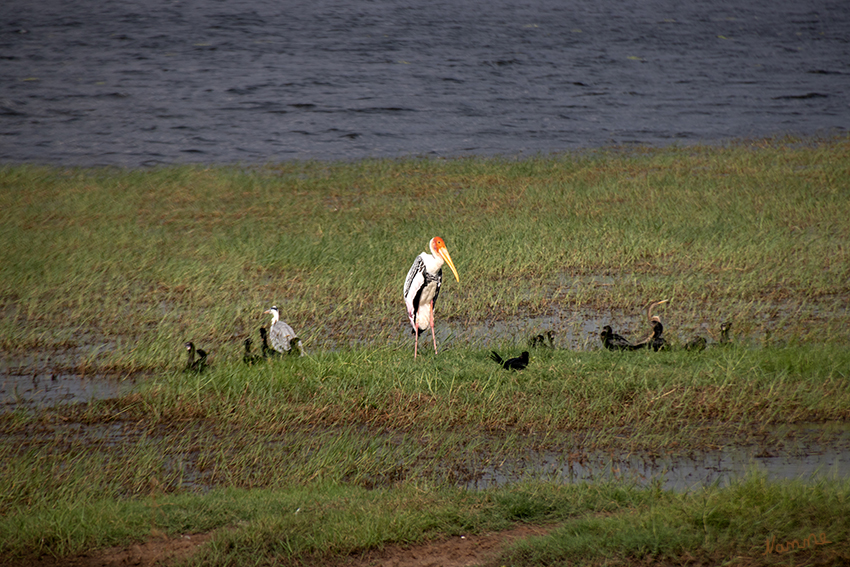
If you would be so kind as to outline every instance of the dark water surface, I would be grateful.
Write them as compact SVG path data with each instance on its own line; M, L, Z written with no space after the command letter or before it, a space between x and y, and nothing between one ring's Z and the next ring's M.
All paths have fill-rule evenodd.
M542 0L531 2L495 0L407 1L151 0L144 2L116 0L10 0L0 3L0 163L41 162L56 164L145 166L181 162L254 163L295 159L347 159L402 156L525 155L615 144L683 144L782 134L815 135L847 131L850 121L850 3L845 0L668 1L654 0Z

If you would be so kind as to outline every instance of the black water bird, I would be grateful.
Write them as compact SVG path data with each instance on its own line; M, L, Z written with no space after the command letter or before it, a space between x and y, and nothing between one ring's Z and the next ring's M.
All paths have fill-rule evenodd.
M243 362L248 365L253 365L258 363L264 360L263 356L255 354L251 352L252 338L246 338L244 342L245 349L245 353L243 355Z
M530 337L528 343L530 348L545 348L554 349L554 332L551 330L547 330L545 334L538 334L535 336Z
M529 351L523 351L519 357L510 358L506 360L501 357L496 351L491 351L490 358L497 363L504 369L509 370L521 370L526 368L529 362Z
M687 342L684 346L685 349L691 351L702 351L708 346L708 342L706 338L702 336L697 336ZM730 344L729 332L733 323L726 321L721 323L720 328L720 340L711 346L725 346Z
M192 342L188 342L184 345L187 352L187 360L186 371L197 372L202 372L207 366L207 353L202 349L196 349L194 344ZM197 353L198 358L195 357Z
M622 336L614 332L610 325L605 325L600 335L600 338L605 348L612 351L621 350L635 350L635 346Z
M722 322L720 327L721 335L719 342L721 345L725 345L730 344L731 341L729 335L732 325L731 321Z
M646 348L652 348L652 350L657 352L666 346L666 341L662 335L663 333L663 325L658 317L654 317L651 322L652 330L652 334L646 339L634 345L635 349Z
M659 316L653 316L652 311L654 307L668 302L668 300L662 300L650 303L647 310L647 317L651 327L651 334L645 339L639 342L634 345L636 349L645 348L651 348L655 351L660 350L666 346L666 341L662 335L664 329Z
M260 327L259 332L261 336L262 344L261 350L263 358L272 358L280 356L280 353L270 347L268 343L268 333L266 327Z

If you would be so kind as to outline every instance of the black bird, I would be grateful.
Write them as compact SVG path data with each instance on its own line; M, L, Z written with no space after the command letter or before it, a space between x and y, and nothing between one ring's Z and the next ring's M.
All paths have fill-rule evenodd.
M651 348L657 352L666 346L666 340L662 337L663 330L663 326L659 318L656 315L651 322L652 330L652 335L646 339L634 345L636 349L643 348Z
M554 349L554 332L551 330L547 330L545 334L539 334L530 338L528 343L530 348L545 348Z
M248 365L253 365L258 363L264 360L262 356L255 354L251 352L252 338L246 338L244 342L245 350L243 357L243 362Z
M698 352L705 349L707 345L707 339L702 336L696 336L684 345L685 350Z
M197 372L202 372L207 366L207 353L202 349L196 349L194 344L192 342L188 342L184 345L187 351L187 360L186 371ZM197 353L198 359L194 359Z
M720 344L726 345L730 343L729 332L731 329L732 321L722 322L720 327L721 333L721 337L719 341Z
M262 358L274 358L279 356L282 354L277 351L269 346L268 341L268 335L266 327L260 327L259 331L261 336L262 342Z
M527 367L529 360L529 351L523 351L519 357L510 358L505 360L495 351L491 351L490 358L497 363L504 369L509 370L521 370Z
M707 346L707 339L701 336L697 336L684 345L684 349L691 351L699 351L704 350ZM715 345L724 346L730 344L729 332L732 324L731 322L722 322L720 326L721 335L719 340Z
M611 326L605 325L600 335L603 345L606 349L614 351L617 350L635 350L635 346L626 339L612 330Z
M635 348L652 348L655 352L665 347L667 341L662 337L663 327L659 316L653 316L652 311L654 307L668 302L668 300L662 300L650 303L647 310L647 317L652 329L652 334L642 341L635 344Z

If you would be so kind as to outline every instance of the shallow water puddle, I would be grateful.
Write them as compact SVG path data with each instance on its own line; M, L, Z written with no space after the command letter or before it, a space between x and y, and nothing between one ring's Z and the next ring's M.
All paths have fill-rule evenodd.
M82 403L100 399L117 398L130 392L135 383L134 378L120 378L102 375L81 376L76 374L36 374L28 376L16 375L7 373L0 378L0 408L10 410L18 407L37 408L50 407L59 404Z
M656 482L663 490L685 491L716 483L723 486L755 469L766 474L769 480L832 478L850 478L850 425L837 424L838 429L828 444L803 441L779 451L768 452L756 446L734 446L720 449L695 452L685 455L654 456L637 454L617 455L602 451L569 457L553 452L529 453L519 459L508 459L495 466L484 466L479 470L475 480L468 483L467 487L473 489L486 489L528 479L554 480L567 483L616 480L629 481L645 487ZM821 430L824 426L808 424L795 429ZM803 437L812 438L811 432Z

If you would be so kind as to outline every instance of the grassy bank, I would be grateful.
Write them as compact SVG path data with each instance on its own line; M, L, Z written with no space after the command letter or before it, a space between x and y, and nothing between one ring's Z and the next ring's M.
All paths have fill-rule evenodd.
M541 473L486 491L465 491L487 470L545 453L580 462L592 453L659 455L740 446L760 452L829 444L850 418L850 363L847 302L850 297L850 143L843 138L825 141L780 140L716 147L594 152L517 161L480 159L277 164L252 168L178 167L147 171L77 170L16 166L0 168L0 335L6 375L46 380L67 374L136 381L134 392L117 399L36 409L21 404L0 416L0 556L65 555L165 534L215 532L211 542L193 561L203 564L343 562L393 543L419 542L448 535L500 530L518 523L546 524L548 535L503 551L493 565L694 561L712 564L743 557L746 564L772 564L792 557L765 547L817 535L817 542L792 556L837 564L848 557L846 481L771 482L756 474L735 484L678 494L624 480L565 486ZM400 289L413 258L437 234L445 238L461 278L445 282L437 311L439 356L424 336L415 362ZM302 336L310 356L250 366L242 364L242 341L269 320L262 312L274 303ZM647 334L646 303L670 298L660 310L671 351L614 353L599 349L598 331L606 323L635 338ZM490 348L515 356L532 333L554 330L557 349L532 349L530 366L522 372L504 372L487 358ZM182 372L187 339L211 352L212 366L202 374ZM832 423L806 440L787 428L800 423ZM698 333L708 338L708 349L691 353L675 347ZM719 322L733 321L732 345L717 344Z
M560 485L528 483L482 493L411 486L376 490L330 485L274 490L221 489L202 496L187 494L137 500L94 500L69 506L36 507L28 516L4 518L0 523L4 554L11 561L19 550L68 556L83 550L153 537L215 531L212 540L187 562L199 565L302 565L369 564L369 557L389 544L411 545L449 536L466 536L502 530L521 524L537 524L548 533L507 547L486 565L718 564L771 565L792 562L838 565L850 560L850 487L847 480L769 482L754 473L726 487L711 486L682 495L620 483Z

